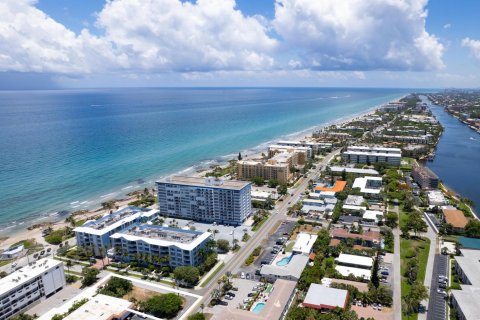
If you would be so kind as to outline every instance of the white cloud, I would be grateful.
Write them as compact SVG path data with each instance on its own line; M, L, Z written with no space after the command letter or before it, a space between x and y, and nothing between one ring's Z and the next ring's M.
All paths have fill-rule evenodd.
M425 31L425 22L427 15L425 8L428 0L324 0L320 1L302 0L276 0L275 18L272 23L276 31L284 40L284 45L289 47L293 54L297 54L306 66L321 70L373 70L377 69L396 70L429 70L440 69L444 67L442 59L443 51L443 46L435 36L431 35Z
M476 40L468 38L466 38L462 40L462 46L465 47L469 48L472 55L475 60L480 63L480 40Z
M449 23L448 23L444 25L443 28L443 29L447 29L451 28L451 24Z

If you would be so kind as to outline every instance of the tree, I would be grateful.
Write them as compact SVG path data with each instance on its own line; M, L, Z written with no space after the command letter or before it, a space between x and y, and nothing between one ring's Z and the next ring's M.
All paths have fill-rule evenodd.
M85 267L84 269L83 267L82 274L83 277L82 282L82 287L85 287L90 285L96 282L97 280L97 276L99 273L99 271L98 270L93 268Z
M68 259L65 264L67 268L68 273L69 272L71 267L73 266L73 264L71 260L69 259Z
M418 310L418 308L422 300L427 299L429 296L427 288L422 284L418 282L415 282L411 287L409 292L407 294L403 299L405 304L405 312L409 317L411 313L419 311Z
M242 156L240 151L238 155L238 160L241 161L242 160Z
M408 228L414 232L414 233L416 237L418 232L426 232L428 227L426 222L422 219L421 215L417 210L409 215L409 220L408 218L407 224Z
M467 237L480 238L480 221L479 221L475 219L471 219L467 224L465 228L465 233Z
M179 266L181 267L176 267L174 271L174 277L176 281L184 284L188 286L193 286L198 282L199 276L199 271L196 267L190 266Z
M393 229L397 227L398 225L398 215L394 212L388 212L385 216L385 225Z
M167 293L169 294L156 295L152 297L143 303L141 305L142 310L157 317L164 318L171 318L175 317L182 308L183 301L180 297L173 293Z
M278 194L283 195L287 194L288 192L288 188L286 184L282 184L278 186L277 189Z
M116 277L112 277L107 283L99 292L99 293L119 298L123 297L124 295L128 293L133 289L133 285L131 281L129 280L124 279Z
M267 183L269 188L275 188L279 185L279 181L276 179L269 179Z
M255 176L257 177L252 178L252 182L256 185L259 186L263 186L264 184L264 178L259 176Z
M347 180L346 170L344 169L342 172L342 180L345 181Z
M380 283L378 275L379 269L379 261L378 252L376 257L375 257L371 275L371 281L372 285L376 288L378 288Z
M224 252L228 252L230 249L230 244L228 240L222 239L220 239L216 241L217 243L217 247L220 251Z

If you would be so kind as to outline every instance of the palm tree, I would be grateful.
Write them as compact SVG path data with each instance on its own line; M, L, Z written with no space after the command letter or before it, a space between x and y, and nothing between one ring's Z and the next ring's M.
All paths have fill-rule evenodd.
M200 308L203 314L204 311L204 307L205 307L204 303L202 303L200 304Z
M69 259L68 259L65 264L67 268L68 274L70 271L70 269L73 265L72 261Z

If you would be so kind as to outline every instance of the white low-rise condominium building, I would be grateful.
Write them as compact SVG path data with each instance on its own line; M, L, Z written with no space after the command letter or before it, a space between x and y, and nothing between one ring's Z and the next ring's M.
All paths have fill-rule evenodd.
M111 251L116 258L120 260L142 260L157 264L169 265L173 268L180 266L197 266L200 262L199 251L206 246L212 235L211 233L173 228L154 225L142 224L144 225L135 225L111 236L113 248L109 252L109 256Z
M399 166L401 161L401 149L397 148L371 147L365 146L350 146L342 155L342 159L347 162L354 163L387 163L394 166Z
M24 267L5 277L0 280L0 320L5 320L20 312L25 310L28 306L44 297L48 297L60 290L66 285L63 264L63 262L50 259L41 259L28 266Z
M332 147L332 143L326 142L319 142L307 141L301 140L303 141L280 141L275 144L280 146L301 147L307 147L311 148L314 154L316 154L323 150L330 150Z
M251 214L251 183L243 181L225 180L212 177L207 178L174 176L157 182L159 209L161 215L210 223L214 222L227 225L241 225L246 218Z
M90 220L86 222L81 226L74 229L76 235L77 245L84 248L91 247L95 256L105 256L108 249L111 248L110 236L134 224L148 221L157 216L159 210L139 208L130 206L107 215L97 220Z

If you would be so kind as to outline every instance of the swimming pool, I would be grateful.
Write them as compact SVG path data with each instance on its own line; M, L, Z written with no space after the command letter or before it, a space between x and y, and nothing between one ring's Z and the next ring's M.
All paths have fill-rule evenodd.
M283 258L275 264L278 266L284 266L288 264L290 262L291 258L292 257L285 257Z
M255 305L255 306L251 311L255 313L260 313L263 308L265 307L265 303L264 302L260 302Z

